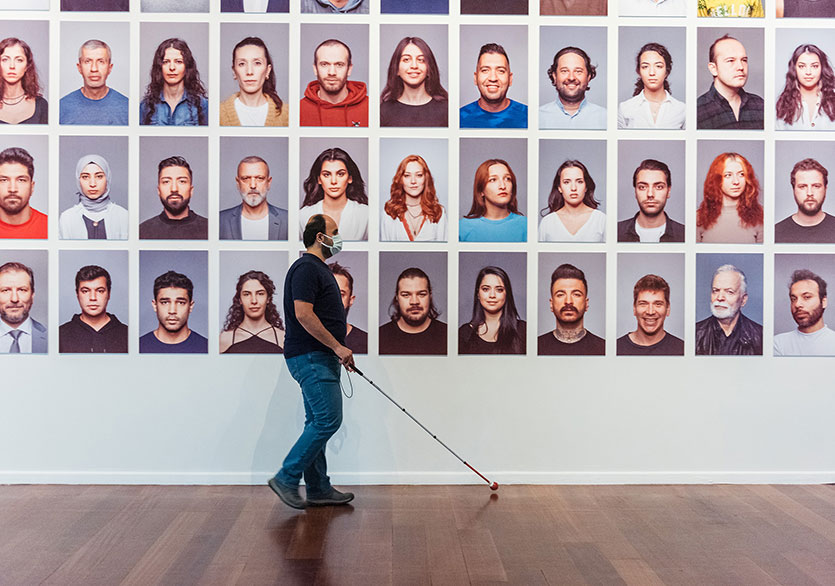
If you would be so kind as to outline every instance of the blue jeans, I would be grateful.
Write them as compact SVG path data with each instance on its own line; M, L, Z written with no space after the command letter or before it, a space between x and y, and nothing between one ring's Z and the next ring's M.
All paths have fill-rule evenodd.
M305 425L302 433L284 460L282 467L276 475L276 479L285 485L298 486L303 475L308 496L325 495L330 492L331 486L327 471L325 448L328 440L340 427L342 420L342 397L340 385L341 364L335 354L316 351L285 359L291 375L301 386L305 411Z

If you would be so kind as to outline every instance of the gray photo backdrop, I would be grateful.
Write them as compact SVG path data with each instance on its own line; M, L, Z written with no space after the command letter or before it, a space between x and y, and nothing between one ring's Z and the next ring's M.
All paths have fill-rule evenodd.
M380 28L380 46L379 65L380 69L379 88L381 93L386 84L388 67L398 43L405 37L418 37L424 40L432 51L438 67L442 87L450 92L449 77L449 57L448 28L446 24L383 24Z
M110 166L111 174L108 186L112 202L128 209L129 169L128 136L60 136L59 141L59 208L62 212L78 203L78 194L80 190L78 178L75 174L78 161L82 156L96 154L104 157Z
M304 200L304 182L307 178L314 162L321 152L329 148L339 147L348 153L357 166L365 183L366 194L369 195L370 204L373 204L373 200L370 196L369 165L368 138L336 137L301 137L299 147L299 198L298 202L299 208Z
M459 106L463 106L479 99L480 93L474 82L474 78L481 46L488 43L497 43L504 48L508 56L513 77L506 97L528 105L528 37L527 26L519 25L460 25L459 81Z
M140 139L139 192L139 223L163 212L157 188L158 182L158 166L160 161L172 156L181 156L186 159L192 171L192 182L193 190L189 208L205 218L208 212L208 137L149 137L143 135Z
M289 94L289 25L285 23L253 23L221 23L220 44L220 101L224 100L239 91L239 85L233 76L232 64L233 60L233 50L236 44L247 37L259 37L267 45L273 64L273 71L276 77L276 89L282 101L288 104L291 109L295 109Z
M763 325L763 255L754 253L741 254L721 253L698 253L696 257L696 273L695 296L696 320L699 321L711 316L710 302L713 272L720 266L727 264L732 264L741 270L746 276L748 287L748 299L746 304L742 309L742 313L759 324Z
M50 64L49 59L49 22L38 20L8 20L0 19L0 39L15 37L25 42L31 48L42 95L45 99L49 99Z
M273 300L278 310L283 322L285 317L283 303L283 287L288 266L287 254L283 253L277 253L273 251L220 251L218 293L218 305L219 329L223 328L227 314L235 295L238 278L244 273L254 270L261 271L267 274L275 285L276 289Z
M823 165L829 173L828 180L835 181L835 150L829 140L826 141L775 141L774 190L775 224L798 211L794 197L791 182L791 171L796 163L807 158L813 158ZM831 214L835 214L835 197L830 197L824 200L823 210Z
M473 304L473 296L479 271L486 266L495 266L502 269L508 274L518 315L521 320L527 320L527 301L526 294L527 276L526 253L522 252L460 252L459 257L459 281L458 318L459 326L469 322L472 316ZM506 289L509 284L505 283Z
M685 255L681 253L619 253L617 263L617 329L616 334L618 338L636 329L636 319L633 313L633 291L635 283L642 277L648 274L655 274L666 280L670 288L670 315L665 319L664 330L681 339L684 339L684 322L686 295L685 286Z
M748 78L744 87L745 91L763 97L764 87L764 28L755 28L699 27L697 35L696 70L697 70L695 95L699 96L708 91L714 79L708 68L709 56L709 47L714 41L727 34L738 40L744 45L748 59ZM773 103L765 106L773 111ZM778 67L778 71L783 68Z
M140 22L140 50L139 63L140 95L135 107L139 108L139 103L144 95L150 80L150 74L155 52L161 42L170 38L179 38L186 42L194 58L202 82L207 91L210 85L209 54L208 40L209 36L209 28L208 23L162 22ZM217 96L210 96L210 100L215 100Z
M364 251L342 251L336 256L325 261L329 264L337 262L349 272L353 279L353 293L355 300L348 314L348 322L367 332L369 327L369 290L368 267L368 253Z
M30 206L45 214L49 211L49 200L50 168L48 155L49 151L48 136L27 134L29 135L0 135L0 151L13 147L19 147L25 149L34 159L33 191L30 200Z
M806 28L802 29L781 29L776 30L775 52L774 85L775 104L766 112L766 117L776 117L776 101L782 92L786 82L786 75L788 71L790 59L795 49L800 45L813 44L819 47L827 56L831 68L835 57L835 38L831 28L823 29Z
M795 330L797 325L792 316L789 295L789 286L792 274L795 270L802 269L810 270L822 278L827 284L827 293L835 289L835 254L774 254L774 326L773 331L774 335ZM835 307L831 303L824 313L824 321L829 328L833 327L833 320L828 320L827 316L831 317L835 311Z
M154 300L153 286L155 278L170 270L183 274L190 278L194 288L192 299L195 303L188 321L189 328L205 337L209 336L208 325L209 288L208 283L208 253L204 250L141 250L139 254L139 285L138 290L139 312L139 330L133 334L139 337L157 328L159 324L151 302Z
M687 101L685 64L686 60L686 27L630 27L622 26L618 28L619 34L618 85L618 103L633 97L636 82L640 77L636 70L636 64L639 51L644 44L654 42L663 45L670 52L672 60L672 66L667 79L671 87L670 92L672 96L683 102Z
M349 47L351 51L352 71L347 80L369 83L369 27L365 24L346 24L341 21L337 27L332 24L301 24L299 55L300 63L300 84L299 91L302 98L308 84L317 79L314 67L314 51L320 43L328 39L337 39Z
M598 208L601 212L606 212L607 206L606 140L594 140L546 139L539 141L539 191L537 199L537 209L530 212L536 217L538 226L543 217L542 210L547 208L548 200L557 170L561 164L567 160L578 160L586 166L595 184L595 198L600 204Z
M73 315L81 313L75 289L75 276L80 268L90 265L97 265L107 270L111 277L111 288L110 297L107 307L107 312L113 314L124 324L129 324L129 301L130 291L128 250L60 250L59 255L59 324L63 324L71 320Z
M0 247L0 266L8 262L17 262L26 265L33 271L35 284L33 304L30 310L30 317L50 329L48 319L49 280L48 265L48 250L11 250Z
M219 191L219 211L240 205L242 201L236 182L238 164L243 158L253 155L259 156L267 162L272 180L267 202L288 210L288 175L287 171L288 155L288 139L284 137L220 137L219 175L220 180Z
M697 140L697 167L695 195L693 199L695 208L699 207L703 199L705 181L709 167L715 158L723 153L734 152L739 154L746 158L753 167L755 175L760 187L759 202L763 203L768 178L764 174L764 142L760 140L729 140Z
M541 26L540 31L539 68L539 106L555 101L557 97L556 90L547 73L557 52L564 47L571 46L580 48L586 52L597 72L595 78L589 82L589 89L586 95L586 100L607 108L608 75L607 58L607 27L551 26Z
M671 186L665 211L669 217L680 223L685 224L686 185L685 176L685 140L619 140L618 145L618 221L632 218L639 210L632 182L634 171L644 159L654 159L665 163L669 167L671 176ZM699 190L699 203L701 200L701 190ZM701 177L702 185L705 177Z
M447 297L448 293L447 274L447 252L380 252L379 265L379 325L382 326L390 321L389 307L396 294L397 278L403 270L413 267L420 268L428 275L432 289L432 295L433 301L439 313L438 320L445 323L450 322L447 313Z
M560 253L540 252L538 262L537 291L537 336L553 331L556 326L555 316L550 308L550 293L551 275L556 268L563 264L570 264L583 271L588 285L587 296L589 300L589 308L584 317L584 327L590 332L602 338L606 337L605 325L606 321L606 253Z
M479 165L483 162L490 159L503 159L509 164L516 178L517 208L519 212L526 215L528 198L527 171L527 139L515 138L461 138L459 149L459 217L463 218L470 210L473 200L473 188L475 173Z
M107 43L111 50L111 58L112 70L107 79L107 86L129 97L130 73L130 34L128 22L90 22L62 21L61 26L60 94L64 96L82 87L83 79L77 68L79 51L82 44L91 39L96 39Z

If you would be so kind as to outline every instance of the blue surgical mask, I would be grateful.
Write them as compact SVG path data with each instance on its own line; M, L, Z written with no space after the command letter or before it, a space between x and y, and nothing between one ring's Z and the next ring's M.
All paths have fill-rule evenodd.
M332 239L332 245L327 245L324 241L320 242L325 250L325 255L328 259L341 251L343 247L343 241L341 235L337 234L331 236L324 235Z

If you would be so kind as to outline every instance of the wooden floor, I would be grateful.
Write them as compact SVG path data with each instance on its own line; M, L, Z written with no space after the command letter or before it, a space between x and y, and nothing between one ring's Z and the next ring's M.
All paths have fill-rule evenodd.
M503 486L494 494L485 486L366 486L352 488L357 495L353 506L313 509L301 513L285 507L267 487L51 486L0 486L0 583L18 586L32 584L110 585L117 584L288 584L561 584L787 584L835 584L835 486L528 486Z

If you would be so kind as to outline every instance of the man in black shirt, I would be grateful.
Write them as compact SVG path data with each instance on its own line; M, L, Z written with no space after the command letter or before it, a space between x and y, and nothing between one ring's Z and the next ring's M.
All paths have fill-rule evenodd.
M764 103L761 97L744 91L743 87L748 80L748 57L744 45L738 40L728 35L718 38L710 47L708 68L713 77L713 82L707 92L697 99L697 129L763 129Z
M642 161L633 173L632 183L639 208L638 212L631 218L618 222L618 242L684 242L684 226L670 218L664 210L670 194L671 184L671 175L669 167L663 162L652 159L647 159Z
M80 268L75 277L75 290L82 313L73 315L70 321L59 327L59 353L128 353L128 327L119 321L115 315L107 312L111 289L111 277L107 270L99 266L91 265Z
M160 214L142 222L139 227L139 239L197 239L206 240L208 235L208 220L192 211L189 205L193 191L192 172L188 162L181 156L173 156L160 161L158 168L158 194L164 210Z
M828 182L828 170L815 159L807 158L796 163L791 172L791 183L797 208L797 212L775 224L775 243L835 243L835 218L822 210Z
M333 262L328 265L336 280L339 287L341 298L346 315L346 318L355 300L353 289L354 282L353 277L346 267L342 266L337 262ZM348 322L345 343L355 354L367 354L367 332Z
M538 355L605 355L605 340L584 329L584 316L589 306L587 294L587 282L583 271L570 264L562 264L551 274L550 298L549 303L556 320L556 329L537 337Z
M447 324L437 320L439 313L433 302L431 283L427 274L419 268L406 268L398 277L395 295L390 306L391 321L379 328L379 340L380 354L424 354L445 355L447 351Z
M626 334L617 340L617 355L663 355L684 356L684 341L663 330L665 319L670 315L670 289L668 283L660 276L649 274L638 279L633 289L633 313L636 318L637 326L636 330Z

